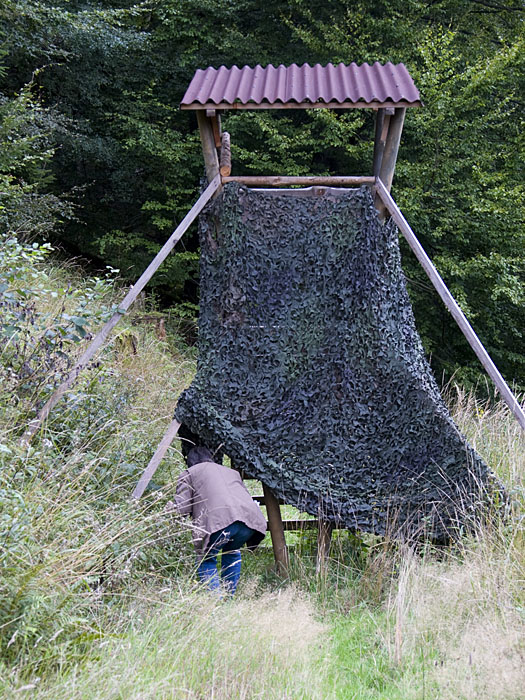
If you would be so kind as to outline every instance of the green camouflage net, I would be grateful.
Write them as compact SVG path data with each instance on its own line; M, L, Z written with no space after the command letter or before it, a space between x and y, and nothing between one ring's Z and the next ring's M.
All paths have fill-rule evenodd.
M263 481L285 502L349 528L382 534L395 528L425 533L434 539L443 539L452 526L475 513L484 484L490 476L487 466L459 433L442 400L417 333L401 267L396 227L380 224L369 189L277 192L249 190L231 182L200 217L201 285L198 370L194 381L181 397L175 413L179 421L213 449L219 446L252 476Z

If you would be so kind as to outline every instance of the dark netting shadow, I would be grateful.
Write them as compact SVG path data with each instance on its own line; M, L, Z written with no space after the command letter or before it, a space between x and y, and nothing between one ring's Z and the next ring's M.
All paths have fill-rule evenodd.
M397 228L379 223L370 189L326 190L325 194L255 191L230 183L200 217L201 289L198 368L195 380L179 399L176 418L214 449L219 446L252 476L265 482L278 497L306 512L322 516L343 526L381 534L393 527L442 539L453 524L476 512L490 473L485 463L459 433L442 400L418 336L401 268Z

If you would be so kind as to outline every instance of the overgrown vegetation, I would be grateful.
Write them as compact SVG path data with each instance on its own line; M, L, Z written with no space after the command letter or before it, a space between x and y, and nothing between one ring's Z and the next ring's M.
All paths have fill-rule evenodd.
M224 605L196 587L192 546L186 526L164 512L183 462L175 443L142 501L130 503L129 494L168 424L177 396L194 375L194 352L169 332L161 339L142 309L114 336L98 361L84 374L28 449L19 447L20 432L31 413L29 403L46 395L61 361L44 342L32 348L46 378L25 393L23 378L0 393L0 687L5 698L26 693L35 698L286 698L475 698L519 700L523 683L523 607L524 545L522 512L524 495L523 434L506 408L480 403L458 388L451 398L457 422L510 488L512 511L506 520L499 519L449 550L424 550L340 532L334 539L327 575L316 578L313 534L291 535L292 580L281 580L272 571L273 556L268 541L257 554L247 556L238 598ZM3 280L14 267L28 294L17 297L18 328L2 346L1 371L16 379L21 371L15 350L17 334L32 334L36 317L59 334L65 319L55 311L83 301L88 317L102 319L120 295L111 280L91 280L73 266L59 265L32 244L7 243L0 271ZM79 346L73 337L61 348L71 357ZM81 324L87 335L93 331L92 324Z

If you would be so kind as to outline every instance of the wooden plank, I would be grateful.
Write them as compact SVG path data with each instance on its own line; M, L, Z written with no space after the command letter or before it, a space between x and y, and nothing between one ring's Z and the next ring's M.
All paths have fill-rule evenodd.
M392 117L385 116L385 123L388 119L388 131L382 154L379 172L374 171L374 175L380 178L389 192L392 184L404 120L406 110L398 107ZM383 222L386 217L386 209L381 199L376 196L374 203L379 213L379 217Z
M390 119L390 115L386 114L386 109L381 109L377 111L376 118L374 144L373 167L373 173L375 177L379 176L382 161L384 152Z
M205 112L201 111L197 111L197 118L199 129L207 179L210 184L219 173L219 163L213 130L210 118L206 116Z
M324 575L326 571L331 541L332 534L334 527L332 523L320 518L318 524L317 558L316 559L316 573L319 575Z
M218 173L167 241L138 280L129 291L121 303L118 309L95 336L73 368L66 379L55 391L37 415L29 424L20 442L21 446L27 446L51 411L70 386L74 383L80 373L88 364L97 352L103 345L112 329L116 326L143 289L186 231L221 185Z
M525 413L476 334L459 306L455 300L401 212L382 181L378 179L376 185L377 191L387 209L410 246L430 280L487 372L520 425L525 431Z
M229 176L221 178L223 183L236 182L244 185L257 187L264 186L281 186L298 185L309 186L313 185L332 186L357 186L365 184L370 185L375 184L375 177L371 176Z
M173 419L165 433L154 454L139 480L132 494L133 498L138 499L142 496L151 479L172 442L176 436L180 427L180 423L175 419Z
M266 505L265 502L265 498L263 494L258 494L253 496L253 499L261 505ZM277 499L280 506L281 505L286 505L285 501L281 499ZM245 478L252 479L252 477L251 477L247 477Z
M283 523L280 510L279 502L269 487L263 484L263 488L270 530L275 561L277 570L280 575L287 576L289 569L289 559L284 532Z
M384 118L383 118L379 134L377 134L377 122L376 125L376 138L374 146L374 168L373 172L375 177L379 177L381 169L388 132L391 118L395 110L389 109L384 109ZM377 192L374 197L374 204L379 213L380 220L384 221L385 217L385 208Z
M230 176L231 172L231 151L230 134L227 132L223 132L222 137L220 157L220 171L221 177L225 177Z

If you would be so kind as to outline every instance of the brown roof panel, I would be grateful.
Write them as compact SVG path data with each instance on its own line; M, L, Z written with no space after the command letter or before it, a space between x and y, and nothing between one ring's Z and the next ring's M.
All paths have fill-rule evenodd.
M376 62L372 65L352 63L348 66L342 63L310 66L309 64L285 66L228 67L197 69L181 103L181 109L210 109L217 108L250 109L303 108L329 106L342 108L392 106L421 106L420 95L404 64L380 63Z

